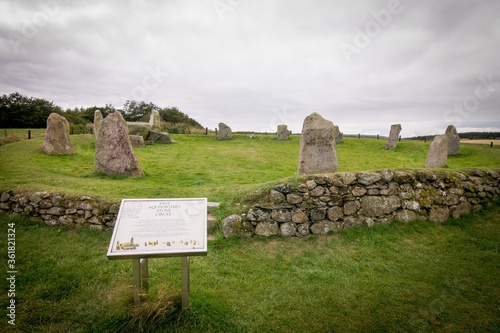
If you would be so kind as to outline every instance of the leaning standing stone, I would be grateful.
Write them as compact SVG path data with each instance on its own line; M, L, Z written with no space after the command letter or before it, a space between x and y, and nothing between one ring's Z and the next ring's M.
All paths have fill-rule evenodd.
M51 155L68 154L74 154L75 150L73 145L70 139L69 128L69 123L66 118L56 113L51 113L47 120L47 127L43 144L42 145L42 151L47 154Z
M110 175L120 174L128 176L142 176L143 174L133 150L129 136L127 125L122 115L118 112L114 112L108 116L103 120L97 136L95 158L95 168L96 172L104 173Z
M437 135L433 140L429 148L427 156L425 162L425 168L440 168L445 166L447 162L448 150L447 135Z
M231 128L227 125L221 122L218 126L218 140L227 140L231 138L232 137L232 133Z
M332 122L325 119L317 113L313 113L305 118L303 125L300 141L300 148L298 168L298 174L331 173L336 172L338 168L338 162L336 152L334 126Z
M460 139L457 132L456 128L452 125L449 125L446 130L445 135L447 136L448 142L448 156L452 155L456 155L459 154L460 148Z
M280 140L288 140L289 138L290 132L287 127L287 125L282 124L277 126L277 139Z
M389 137L386 144L386 149L395 149L399 138L400 133L402 128L400 124L393 124L391 127Z

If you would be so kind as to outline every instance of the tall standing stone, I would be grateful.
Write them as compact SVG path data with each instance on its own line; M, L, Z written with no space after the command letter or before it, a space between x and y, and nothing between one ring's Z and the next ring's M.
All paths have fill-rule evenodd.
M119 112L114 112L103 119L97 136L95 158L95 168L96 172L104 173L110 175L119 174L129 176L142 176L143 172L140 167L132 147L126 122L123 117Z
M338 168L338 164L335 141L334 124L330 121L325 119L317 113L313 113L306 117L304 121L300 141L300 148L298 168L298 174L331 173L336 172Z
M231 128L227 125L221 122L218 126L218 140L227 140L231 138L232 137L232 133Z
M149 124L151 125L151 130L160 131L161 129L161 117L158 111L157 110L153 110L150 116Z
M437 135L433 140L429 148L427 156L425 162L425 168L439 168L443 167L447 164L448 150L447 135Z
M66 118L56 113L51 113L47 119L47 127L44 139L42 146L42 151L47 154L51 155L68 154L74 154L75 150L73 145L70 139L70 128L69 123Z
M277 126L277 139L280 140L288 140L289 138L290 132L287 127L287 125L282 124Z
M400 124L392 124L391 127L389 137L386 143L386 149L395 149L399 138L400 133L402 128Z
M94 134L97 142L98 139L97 136L101 125L103 120L103 118L102 114L100 110L96 110L94 113Z
M445 135L447 136L448 144L448 156L455 155L459 154L460 150L460 137L459 137L456 129L454 125L449 125L446 130Z

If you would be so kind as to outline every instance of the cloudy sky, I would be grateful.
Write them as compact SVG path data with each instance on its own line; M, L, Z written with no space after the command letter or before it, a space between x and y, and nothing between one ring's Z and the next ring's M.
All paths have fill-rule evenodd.
M222 121L236 131L276 131L277 124L286 124L294 132L300 132L304 118L315 111L339 126L344 133L388 135L391 123L402 124L402 136L443 133L447 125L454 124L459 131L500 131L500 0L384 0L380 1L322 0L280 0L260 1L242 0L154 1L0 0L0 94L19 93L49 100L64 108L110 105L121 108L126 100L152 102L161 107L175 106L206 127L214 128Z

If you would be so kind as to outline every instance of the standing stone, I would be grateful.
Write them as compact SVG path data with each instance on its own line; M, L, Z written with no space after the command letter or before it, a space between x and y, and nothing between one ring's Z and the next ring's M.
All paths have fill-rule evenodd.
M150 116L149 125L150 123L151 129L151 130L160 131L161 129L161 117L158 111L157 110L153 110Z
M70 139L69 128L70 128L69 123L66 118L56 113L51 113L47 119L47 127L43 144L42 145L42 151L47 154L51 155L66 154L74 154L75 150L73 145Z
M277 139L280 140L288 140L289 138L290 132L287 127L287 125L282 124L277 126Z
M454 125L449 125L446 130L445 135L447 136L448 142L448 156L455 155L459 154L460 148L460 137L459 137L456 129Z
M447 136L445 135L437 135L433 140L429 148L427 156L425 162L425 168L440 168L445 166L447 162L448 153L448 149Z
M336 151L334 127L332 122L325 119L317 113L313 113L306 117L304 121L300 141L300 148L298 168L298 174L331 173L336 172L338 168L338 163Z
M94 113L94 134L97 142L98 139L97 136L102 123L103 118L102 114L100 110L96 110Z
M400 133L402 128L400 124L393 124L391 127L389 137L386 144L386 149L395 149L399 138Z
M114 112L103 119L99 132L97 136L98 140L96 143L95 162L95 168L96 172L104 173L110 175L120 174L128 176L142 176L143 174L133 150L129 136L127 125L122 115L118 112Z
M218 140L227 140L231 138L232 136L232 132L230 127L225 124L221 122L218 126Z
M335 130L335 143L337 144L342 142L343 140L343 133L341 132L340 131L339 127L336 125L334 126Z

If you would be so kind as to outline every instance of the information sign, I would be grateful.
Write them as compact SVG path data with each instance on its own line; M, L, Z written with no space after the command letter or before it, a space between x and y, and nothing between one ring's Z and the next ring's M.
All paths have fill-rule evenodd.
M207 255L207 198L194 198L184 199L122 199L116 222L107 253L109 259L131 259L163 257Z

